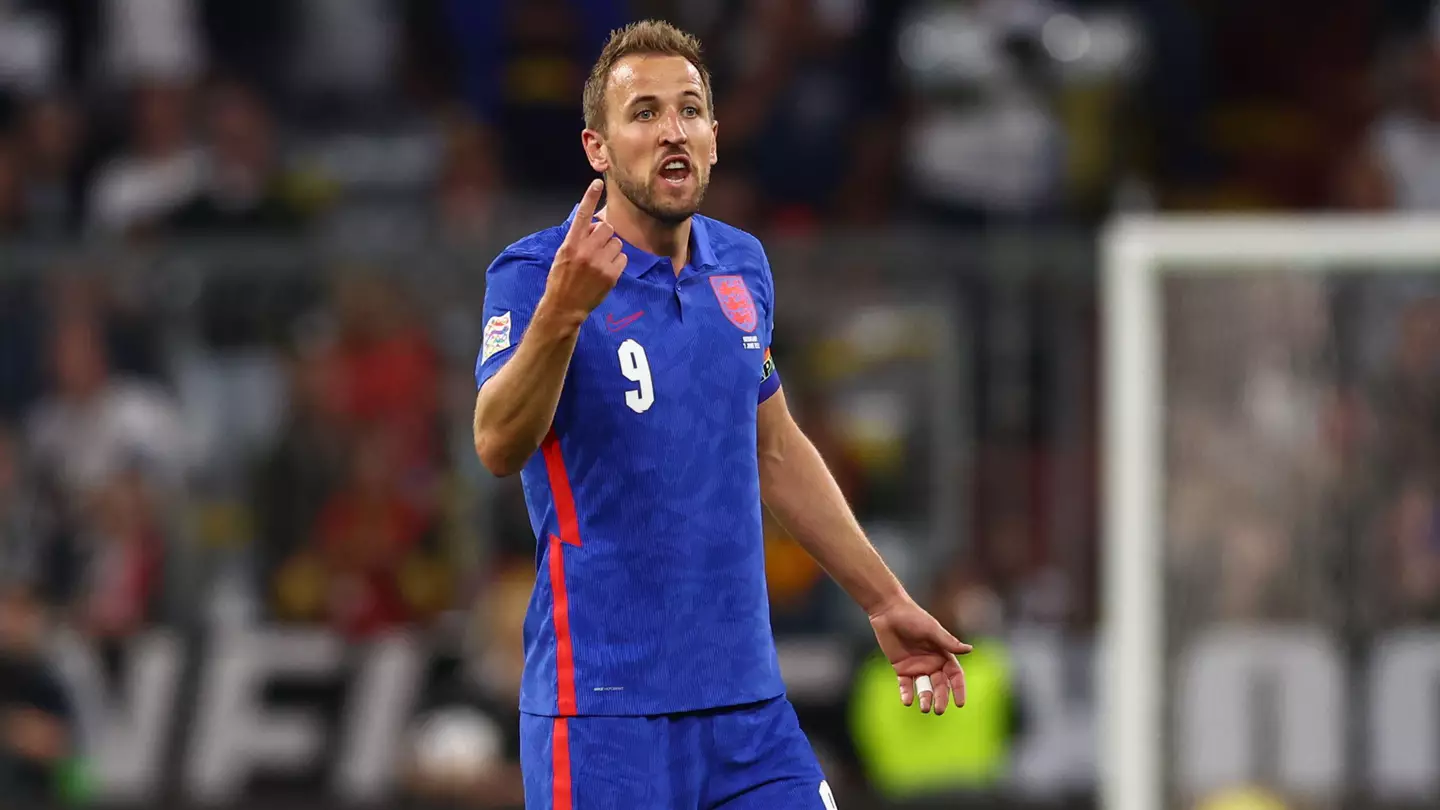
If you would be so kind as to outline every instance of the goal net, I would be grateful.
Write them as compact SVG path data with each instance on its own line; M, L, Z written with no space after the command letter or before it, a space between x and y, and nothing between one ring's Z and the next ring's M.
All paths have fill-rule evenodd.
M1120 222L1107 234L1103 251L1106 336L1106 548L1103 695L1103 806L1112 810L1399 808L1440 807L1440 221L1382 218L1163 218Z

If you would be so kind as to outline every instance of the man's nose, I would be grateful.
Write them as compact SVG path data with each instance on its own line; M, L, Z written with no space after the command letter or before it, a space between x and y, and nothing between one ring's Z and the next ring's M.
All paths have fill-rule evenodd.
M670 113L664 117L660 130L662 143L669 144L685 144L688 140L688 136L678 114Z

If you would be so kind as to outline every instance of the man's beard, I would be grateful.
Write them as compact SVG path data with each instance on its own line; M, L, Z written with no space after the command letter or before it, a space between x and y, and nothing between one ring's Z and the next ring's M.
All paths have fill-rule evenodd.
M698 212L708 184L708 177L704 177L696 173L697 189L692 205L678 207L665 205L658 200L652 184L634 182L631 177L618 171L614 173L617 187L624 196L641 212L667 226L677 226Z

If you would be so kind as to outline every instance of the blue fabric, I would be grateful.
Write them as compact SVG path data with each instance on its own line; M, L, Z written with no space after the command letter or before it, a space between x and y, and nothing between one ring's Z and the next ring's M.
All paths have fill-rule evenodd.
M810 744L800 728L791 704L782 697L758 704L706 712L650 717L584 717L563 719L536 715L521 715L521 760L525 786L525 806L531 810L734 810L833 810L821 796L829 790ZM562 763L568 762L569 795L556 802L556 723L564 723Z
M630 260L616 287L582 326L553 424L552 457L538 451L521 473L537 549L537 577L525 625L526 661L520 709L536 715L654 715L747 704L780 696L783 690L769 619L757 453L757 411L773 324L774 292L768 263L757 239L722 223L693 217L691 262L676 275L669 260L626 245ZM512 356L544 291L550 265L569 223L521 239L502 253L488 270L484 317L493 336L508 322L508 336L489 343L492 354L477 361L477 385L483 386ZM566 488L572 493L578 532L565 537ZM772 374L767 389L778 389L778 375Z

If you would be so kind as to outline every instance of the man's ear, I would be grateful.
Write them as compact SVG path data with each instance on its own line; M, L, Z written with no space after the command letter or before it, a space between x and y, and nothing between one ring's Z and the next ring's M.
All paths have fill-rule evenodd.
M709 159L710 166L714 166L718 161L718 121L712 121L712 140L711 153Z
M595 130L586 128L582 133L582 143L588 162L594 171L601 174L605 173L610 167L610 161L603 134Z

